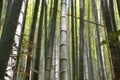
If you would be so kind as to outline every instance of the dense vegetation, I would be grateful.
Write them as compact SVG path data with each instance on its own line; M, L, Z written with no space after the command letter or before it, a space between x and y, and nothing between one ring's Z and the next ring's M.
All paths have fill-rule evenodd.
M120 33L120 0L0 0L0 80L120 80L120 41L119 37Z

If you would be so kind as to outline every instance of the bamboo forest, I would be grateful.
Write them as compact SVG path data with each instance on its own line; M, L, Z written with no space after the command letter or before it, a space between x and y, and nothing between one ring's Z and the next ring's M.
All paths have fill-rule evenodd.
M0 80L120 80L120 0L0 0Z

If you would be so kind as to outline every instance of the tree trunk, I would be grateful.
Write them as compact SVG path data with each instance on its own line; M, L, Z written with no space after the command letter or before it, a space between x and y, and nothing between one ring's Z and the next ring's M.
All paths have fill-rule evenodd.
M120 0L116 0L117 1L117 5L119 14L120 17Z
M98 64L99 74L100 80L103 79L101 80L106 80L105 76L106 76L104 73L103 65L104 67L103 60L101 51L100 42L100 36L99 27L100 26L96 25L95 30L95 38L96 44L97 48L96 46L97 56L97 60ZM98 13L97 9L96 2L95 0L92 0L92 6L93 10L92 8L93 11L93 15L96 23L99 23L98 18Z
M0 3L0 30L1 28L1 20L2 12L3 0L1 0Z
M36 26L37 19L39 6L40 0L36 0L34 9L33 18L32 22L31 27L29 38L28 50L28 54L27 61L26 70L27 74L29 74L29 76L27 76L25 80L29 80L30 73L31 59L30 55L34 54L33 53L33 47L30 46L33 45L34 45L34 39Z
M90 80L94 80L94 73L92 61L92 54L91 50L92 52L91 43L91 37L89 36L91 36L90 23L88 21L88 30L87 34L88 32L87 36L88 35L87 37L88 41L87 39L88 44L87 42L87 49L88 47L87 51L88 49L88 55L87 53L88 59L88 64L89 78ZM90 22L90 14L91 16L90 8L91 4L90 6L91 2L91 0L89 0L88 3L88 19Z
M83 66L84 68L83 61L83 55L85 51L84 47L85 49L84 44L84 36L85 38L84 31L84 12L85 6L84 8L85 4L85 0L80 0L80 48L79 61L79 80L84 80L84 70Z
M68 80L68 71L67 67L68 63L68 59L67 56L68 58L67 49L67 27L66 23L67 25L66 20L66 8L67 4L66 0L61 0L61 13L60 26L60 37L61 35L60 40L60 75L59 79L62 80Z
M10 13L4 25L5 28L2 34L0 42L0 79L3 80L4 78L4 76L7 65L10 54L12 50L12 45L14 41L15 32L17 27L18 20L21 8L22 2L22 0L14 0L13 5L10 11Z
M45 4L44 6L45 3L45 0L42 0L42 3L40 16L39 25L37 37L37 42L36 47L37 47L35 55L35 59L34 70L39 71L39 65L41 53L41 49L42 35L42 27L43 23L44 9ZM33 79L38 80L38 76L39 74L35 72L33 74Z
M120 55L119 52L119 48L118 50L119 46L117 45L115 45L112 43L111 42L112 39L113 41L117 39L113 38L114 39L109 38L112 37L108 34L113 31L115 30L111 29L115 26L112 26L113 22L112 20L111 22L111 16L110 18L111 15L109 11L108 4L107 0L101 0L101 4L103 16L104 20L107 33L108 39L107 37L108 41L109 39L108 46L110 49L110 57L111 55L110 62L112 58L112 62L110 63L113 63L113 68L111 65L112 78L113 80L117 80L120 79L120 72L119 68L120 64L120 58L119 60Z
M75 58L76 54L75 50L75 46L74 42L75 44L75 39L74 34L75 34L74 30L75 26L74 21L74 15L75 17L74 12L74 2L75 1L71 0L71 27L72 33L71 31L72 38L71 36L72 44L72 48L71 46L72 50L72 79L75 80L76 80L76 73L75 75L76 71L76 67L75 69L76 63L75 65L76 61L76 56Z
M53 48L54 40L56 29L56 24L57 14L58 4L58 0L55 0L54 2L54 6L52 15L50 20L50 24L49 28L50 26L50 31L48 35L48 44L47 42L48 46L47 52L48 50L48 52L46 56L46 60L45 71L45 80L46 80L50 79L51 67L52 62Z

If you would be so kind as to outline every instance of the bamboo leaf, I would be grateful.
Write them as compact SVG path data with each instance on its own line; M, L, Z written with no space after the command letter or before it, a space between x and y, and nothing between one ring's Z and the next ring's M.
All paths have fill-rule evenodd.
M25 77L25 78L29 76L30 75L26 72L20 72L21 76Z
M118 31L112 31L108 33L109 39L114 39L120 36L120 30L116 30Z
M107 44L107 42L108 41L104 40L101 42L100 43L101 46Z

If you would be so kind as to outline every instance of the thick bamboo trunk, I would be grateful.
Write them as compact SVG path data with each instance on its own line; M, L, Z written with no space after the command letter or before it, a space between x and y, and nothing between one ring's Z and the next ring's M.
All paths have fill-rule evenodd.
M60 75L59 79L62 80L68 80L68 68L67 70L68 66L67 67L68 64L68 60L67 56L68 58L67 49L67 29L66 16L66 7L67 3L66 0L61 0L61 13L60 26Z
M12 5L10 13L8 17L9 18L7 18L5 23L4 26L5 28L2 34L0 42L0 79L3 80L4 78L5 71L7 66L7 63L9 59L10 54L12 50L12 45L14 41L15 32L16 30L19 16L22 4L22 0L14 0L13 3L13 7Z

